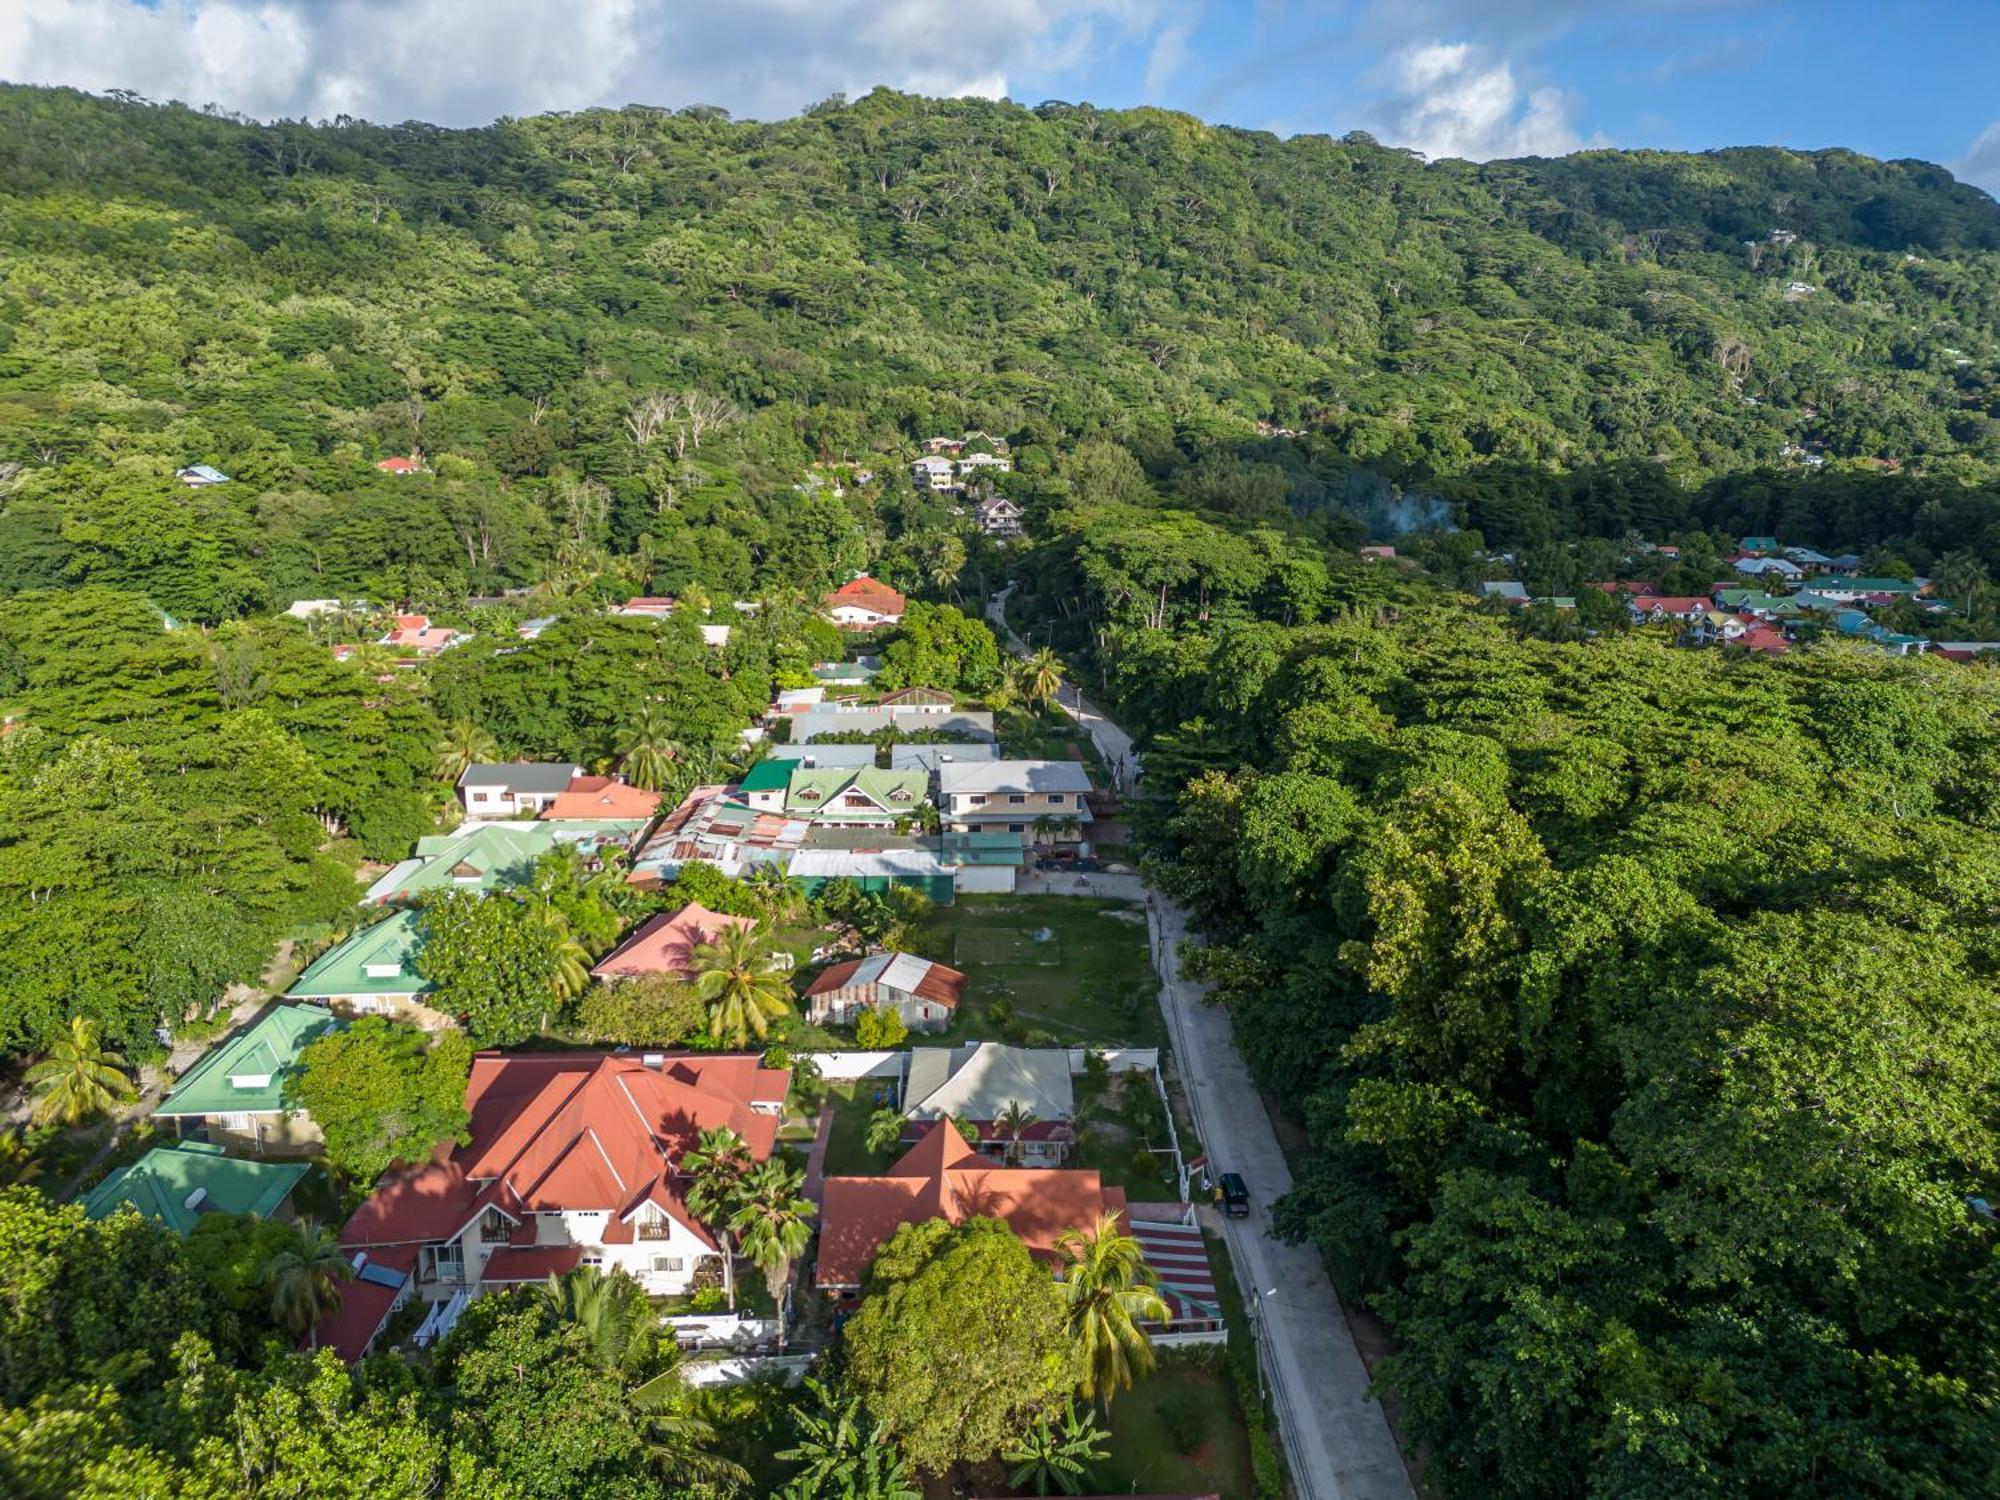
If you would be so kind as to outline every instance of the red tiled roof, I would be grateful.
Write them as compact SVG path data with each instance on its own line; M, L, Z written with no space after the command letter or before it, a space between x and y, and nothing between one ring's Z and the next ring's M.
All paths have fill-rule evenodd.
M962 997L967 977L961 972L931 960L928 968L911 993L921 998L955 1008ZM831 966L822 972L804 992L807 998L847 988L865 960L854 960Z
M627 610L654 613L671 613L677 603L673 596L636 596L627 600L623 607Z
M1650 613L1657 609L1669 614L1686 614L1707 611L1713 607L1712 600L1705 596L1666 596L1647 594L1634 596L1629 602L1632 609Z
M481 1283L508 1283L541 1282L551 1275L559 1275L577 1267L582 1253L580 1245L526 1248L503 1247L494 1251L487 1260L480 1276Z
M906 607L905 597L889 586L864 574L850 581L828 595L825 600L828 607L850 606L885 615L900 615Z
M825 1180L816 1284L829 1287L859 1286L878 1247L904 1224L944 1218L955 1224L979 1215L1002 1218L1038 1258L1053 1259L1057 1240L1070 1229L1088 1229L1106 1212L1124 1216L1127 1201L1122 1190L1104 1187L1096 1170L1001 1168L991 1166L953 1129L932 1130L881 1177L832 1177Z
M556 796L540 815L544 819L572 819L583 818L606 819L651 818L658 810L661 794L639 788L611 777L580 777L573 777L567 788Z
M714 942L727 927L755 927L754 918L722 915L692 902L673 914L658 913L591 969L598 978L631 977L664 974L687 978L695 947Z
M398 456L379 461L375 466L378 471L399 474L405 474L419 472L422 466L413 459Z
M619 1217L652 1200L706 1239L668 1175L704 1127L729 1126L740 1135L757 1160L769 1157L780 1117L751 1106L783 1102L790 1072L764 1068L756 1055L669 1056L659 1068L646 1067L642 1055L581 1052L569 1054L476 1055L467 1089L471 1139L467 1146L441 1145L430 1164L386 1177L341 1230L344 1245L409 1245L452 1238L490 1205L520 1223L530 1211L599 1210Z
M386 1321L400 1288L357 1277L339 1284L340 1300L336 1309L322 1318L312 1334L312 1346L332 1349L344 1362L353 1363L363 1357L368 1345ZM415 1247L394 1247L367 1251L369 1263L407 1274L416 1265Z

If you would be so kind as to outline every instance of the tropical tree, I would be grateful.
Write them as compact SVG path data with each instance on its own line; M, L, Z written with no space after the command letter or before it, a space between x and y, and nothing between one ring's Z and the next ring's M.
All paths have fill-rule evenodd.
M754 1166L752 1154L738 1133L725 1125L701 1129L696 1149L682 1154L678 1169L691 1180L685 1195L689 1210L704 1223L725 1228L740 1202L742 1184Z
M1023 696L1039 708L1044 708L1056 700L1064 680L1064 670L1060 659L1052 648L1044 646L1036 651L1023 662L1020 672L1020 687Z
M449 724L440 736L434 749L434 775L442 782L456 783L470 766L490 760L497 752L497 743L492 735L479 725L467 719L458 719Z
M725 1493L748 1486L750 1474L735 1462L712 1451L718 1438L712 1425L684 1407L687 1387L677 1369L666 1372L630 1391L628 1399L646 1425L645 1449L676 1484L720 1486Z
M884 1107L873 1112L868 1121L864 1138L867 1150L880 1155L892 1155L900 1144L904 1131L905 1122L902 1114L894 1108Z
M0 1127L0 1186L9 1186L30 1181L40 1173L42 1167L25 1141L23 1131L18 1128L6 1129Z
M803 1465L782 1493L789 1500L919 1500L920 1492L910 1483L903 1461L885 1430L865 1414L861 1397L849 1394L844 1400L810 1376L804 1384L818 1406L794 1412L799 1438L792 1448L779 1451L778 1458Z
M1113 1394L1153 1368L1153 1356L1149 1338L1138 1325L1143 1321L1164 1322L1170 1311L1157 1290L1158 1276L1146 1263L1138 1241L1121 1230L1116 1216L1106 1214L1090 1230L1072 1229L1061 1235L1056 1248L1062 1260L1057 1283L1066 1307L1068 1327L1082 1354L1082 1392L1108 1408Z
M69 1032L58 1036L45 1058L27 1070L25 1079L36 1099L32 1117L36 1124L72 1125L110 1111L116 1105L136 1099L136 1089L122 1070L128 1065L123 1054L100 1047L99 1027L93 1019L73 1015Z
M291 1243L274 1253L265 1266L265 1280L271 1295L272 1318L278 1325L300 1335L312 1335L323 1318L338 1308L341 1297L339 1283L353 1278L354 1270L333 1232L307 1217L295 1224Z
M763 909L767 920L773 924L781 924L796 917L804 907L806 899L801 883L787 876L783 868L775 863L760 863L749 872L744 881Z
M1974 613L1977 602L1989 584L1988 571L1979 558L1971 552L1959 550L1947 554L1938 560L1934 574L1938 590L1945 598L1959 603L1967 617Z
M695 992L708 1007L710 1037L729 1039L738 1048L746 1045L752 1032L761 1040L767 1035L770 1021L786 1016L792 1007L789 982L773 969L769 944L753 927L732 924L723 928L712 942L698 945L690 956Z
M672 786L678 773L676 764L686 759L686 750L677 740L665 709L657 702L644 702L621 731L616 748L621 769L630 784L646 790L664 792Z
M743 1253L763 1271L774 1301L780 1296L793 1261L803 1252L812 1234L808 1220L817 1210L812 1201L800 1195L805 1173L775 1156L762 1162L743 1178L730 1226Z
M1045 1496L1054 1491L1067 1495L1081 1495L1089 1465L1108 1456L1108 1437L1091 1410L1080 1410L1073 1401L1066 1404L1060 1421L1052 1422L1047 1412L1041 1413L1014 1446L1001 1454L1004 1461L1016 1465L1008 1484L1016 1490L1032 1484L1036 1495Z
M601 1369L622 1373L653 1353L656 1340L646 1337L657 1326L648 1297L636 1281L621 1269L607 1275L598 1267L580 1266L560 1275L551 1274L538 1290L551 1315L582 1330Z
M994 1121L995 1132L1006 1142L1005 1157L1010 1163L1018 1164L1021 1154L1021 1142L1027 1129L1036 1123L1038 1117L1019 1100L1012 1100Z
M552 905L540 904L533 907L535 919L551 933L550 986L557 1000L566 1002L583 993L590 983L592 956L587 948L573 935L568 918L560 909Z

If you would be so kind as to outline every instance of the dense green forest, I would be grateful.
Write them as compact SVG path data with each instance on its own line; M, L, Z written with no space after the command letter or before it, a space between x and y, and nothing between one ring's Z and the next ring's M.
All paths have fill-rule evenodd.
M594 111L453 132L416 124L269 124L61 91L0 87L0 926L0 1051L39 1052L79 1013L135 1056L261 967L280 938L349 921L358 861L395 859L432 826L466 748L607 764L641 744L685 769L725 764L745 717L832 645L809 600L862 566L928 601L971 605L1012 578L1020 629L1061 650L1146 748L1140 836L1157 879L1193 910L1246 1056L1308 1140L1282 1221L1388 1320L1402 1350L1383 1374L1451 1496L1959 1495L1995 1492L1994 1228L1973 1200L2000 1201L1992 1080L2000 1063L2000 680L1988 669L1818 644L1777 662L1677 650L1645 631L1551 640L1439 590L1505 548L1563 588L1616 565L1627 534L1684 539L1703 564L1752 531L1924 572L1953 552L2000 572L2000 206L1934 167L1830 151L1588 152L1558 161L1429 164L1361 137L1280 139L1156 112L870 96L759 125L711 109ZM37 1295L1 1298L0 1471L21 1494L148 1492L119 1471L156 1464L155 1491L238 1493L237 1460L262 1476L356 1470L355 1490L619 1494L647 1432L620 1403L634 1369L593 1369L555 1311L517 1307L446 1352L466 1398L376 1367L357 1385L298 1360L244 1371L261 1338L202 1293L176 1313L116 1286L191 1278L177 1251L17 1195L0 1203L0 1241ZM1008 441L1028 540L1003 550L903 476L921 438L973 428ZM413 671L327 649L362 632L366 608L297 622L273 612L302 597L420 608L477 635ZM574 1468L509 1475L557 1410L593 1413ZM716 652L686 608L664 626L599 610L630 593L674 594L737 628ZM1413 545L1431 575L1357 563L1354 543L1416 522L1460 527ZM951 635L920 610L891 660L907 672ZM232 482L184 489L174 471L201 462ZM131 1394L84 1411L67 1381ZM414 453L429 472L397 478L375 463Z

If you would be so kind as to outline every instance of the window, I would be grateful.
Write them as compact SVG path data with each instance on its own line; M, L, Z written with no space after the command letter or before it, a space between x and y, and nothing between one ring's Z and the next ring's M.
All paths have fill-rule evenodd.
M402 972L401 965L394 963L372 963L364 965L364 976L373 979L386 979L399 977Z
M488 1208L482 1216L479 1230L481 1239L485 1242L490 1243L510 1238L513 1226L507 1217L497 1209Z
M987 798L983 795L970 795L967 800L970 806L976 807L985 805Z
M477 802L485 802L489 800L489 795L486 791L480 790L471 793L471 800Z
M1008 799L1009 805L1024 805L1028 798L1023 794L1009 794Z
M1054 807L1064 807L1068 805L1066 796L1062 794L1049 794L1046 799L1049 806Z
M219 1129L245 1134L252 1129L252 1116L247 1113L225 1113L214 1117Z
M581 1256L581 1264L585 1266L601 1266L603 1261L601 1253L586 1253Z
M652 1270L654 1274L679 1274L683 1271L684 1257L657 1255L652 1258Z
M1021 833L1026 831L1026 825L1021 823L1013 823L1008 825L1009 831L1016 833Z
M254 1074L229 1074L229 1083L234 1088L242 1090L253 1090L267 1088L271 1082L271 1075L267 1072Z

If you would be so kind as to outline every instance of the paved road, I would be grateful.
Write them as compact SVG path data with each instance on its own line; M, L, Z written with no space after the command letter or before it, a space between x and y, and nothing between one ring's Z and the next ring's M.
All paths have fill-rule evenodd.
M1227 1240L1259 1338L1296 1488L1303 1500L1413 1500L1415 1491L1380 1404L1368 1395L1369 1376L1316 1251L1281 1243L1270 1230L1269 1206L1291 1187L1291 1175L1249 1073L1233 1042L1228 1011L1204 1003L1205 984L1181 977L1177 946L1187 934L1186 913L1155 891L1147 895L1149 924L1162 983L1162 1006L1200 1137L1212 1163L1243 1175L1253 1202L1249 1220L1224 1220ZM1086 730L1109 766L1124 766L1131 781L1142 773L1142 761L1129 736L1073 689L1064 689L1061 706ZM1025 646L1004 621L1005 592L989 601L987 613L1011 650L1025 655Z

